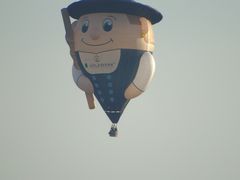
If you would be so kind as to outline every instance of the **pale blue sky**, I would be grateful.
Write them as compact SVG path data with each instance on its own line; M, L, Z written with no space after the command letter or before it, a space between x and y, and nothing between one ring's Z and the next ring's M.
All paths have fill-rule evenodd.
M238 0L198 1L187 0L181 1L176 0L168 1L156 0L140 2L150 5L161 11L164 17L162 22L154 26L156 42L155 56L157 69L153 82L145 94L130 102L119 123L119 137L115 139L109 138L107 133L111 124L107 117L98 104L96 110L92 111L88 110L84 94L75 85L71 76L71 60L68 54L68 48L64 39L64 30L60 12L61 8L65 7L73 1L44 1L13 1L1 0L0 5L0 20L1 24L0 33L0 80L1 84L0 99L0 179L7 180L109 180L140 180L153 179L176 180L238 180L240 176L240 133L239 129L240 111L240 82L240 37L239 10L240 4Z

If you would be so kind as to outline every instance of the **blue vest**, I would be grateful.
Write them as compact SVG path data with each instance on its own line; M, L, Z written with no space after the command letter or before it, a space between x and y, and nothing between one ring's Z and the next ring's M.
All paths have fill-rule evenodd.
M76 53L77 57L78 64L81 70L85 76L89 78L92 83L94 87L94 94L97 99L105 112L109 118L113 123L117 123L125 108L129 101L124 97L124 93L126 89L134 79L137 72L140 60L145 51L137 50L125 49L121 49L120 60L117 68L114 72L110 73L100 74L91 74L86 71L84 66L81 61L80 57L78 53Z

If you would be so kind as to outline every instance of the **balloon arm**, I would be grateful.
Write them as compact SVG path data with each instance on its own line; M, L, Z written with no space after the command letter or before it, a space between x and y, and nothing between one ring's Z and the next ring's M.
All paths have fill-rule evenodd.
M155 72L155 62L154 58L150 52L145 52L142 56L140 60L139 66L135 77L133 81L134 85L135 85L141 90L144 92L146 89L148 85L151 81Z
M61 11L63 20L66 33L66 39L68 43L70 48L70 52L72 57L74 61L75 66L77 67L79 66L76 66L76 61L72 54L75 51L74 44L73 32L70 18L68 13L67 8L63 8ZM95 108L94 97L92 93L85 93L88 104L89 109L93 109Z
M148 85L151 81L153 77L155 70L155 61L153 57L150 52L145 52L141 58L140 61L139 65L135 78L125 91L124 95L126 99L130 99L134 98L138 96L145 91Z

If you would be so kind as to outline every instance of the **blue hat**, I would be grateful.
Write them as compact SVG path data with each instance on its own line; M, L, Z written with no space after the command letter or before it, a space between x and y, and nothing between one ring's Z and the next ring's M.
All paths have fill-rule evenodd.
M70 16L75 19L79 19L82 15L93 13L99 13L103 12L108 13L121 13L143 17L144 17L151 21L152 24L158 23L162 18L162 16L160 12L147 5L142 4L137 2L133 0L80 0L80 1L72 3L67 7Z

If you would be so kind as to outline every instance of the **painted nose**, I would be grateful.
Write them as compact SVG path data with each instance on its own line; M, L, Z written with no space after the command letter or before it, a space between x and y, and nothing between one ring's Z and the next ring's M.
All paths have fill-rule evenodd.
M98 40L100 38L100 34L98 29L97 28L93 28L91 32L90 31L90 36L92 40Z

